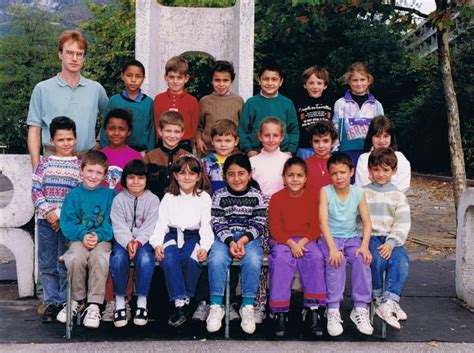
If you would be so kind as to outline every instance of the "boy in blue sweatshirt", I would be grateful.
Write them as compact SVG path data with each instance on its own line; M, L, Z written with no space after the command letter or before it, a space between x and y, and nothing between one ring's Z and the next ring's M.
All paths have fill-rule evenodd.
M105 286L109 270L109 258L111 249L112 231L110 216L111 207L115 192L101 185L106 175L108 168L108 160L104 153L93 149L84 155L81 165L81 175L84 182L69 192L64 201L60 219L60 226L65 237L70 241L68 251L64 254L65 266L72 275L72 313L76 315L87 306L83 322L85 327L94 328L99 327L101 317L99 306L104 300ZM66 323L66 307L57 315L57 321Z

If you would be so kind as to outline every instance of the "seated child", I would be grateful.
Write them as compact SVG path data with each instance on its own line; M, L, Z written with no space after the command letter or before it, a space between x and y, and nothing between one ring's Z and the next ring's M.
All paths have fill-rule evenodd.
M376 303L375 310L378 316L396 329L400 329L399 320L406 320L407 316L399 304L401 292L408 275L409 261L406 250L403 246L407 238L410 228L410 209L405 194L390 182L397 173L397 157L393 150L386 148L380 148L372 151L368 159L369 172L372 183L364 186L364 192L372 224L372 235L369 247L373 258L371 266L372 270L372 293ZM385 290L382 294L382 284L384 271L386 274Z
M212 130L217 122L223 119L227 119L233 122L237 127L244 102L241 97L231 92L230 89L235 77L234 67L229 61L216 61L212 69L212 80L213 92L209 95L203 97L200 101L200 119L197 132L196 141L196 147L199 153L204 155L214 150L212 142Z
M368 170L368 162L370 151L380 148L390 148L395 151L395 154L397 158L397 165L396 172L391 179L391 183L397 187L401 191L406 193L410 186L411 174L411 166L409 162L402 152L397 151L397 143L394 123L388 118L382 115L381 116L377 116L371 121L364 146L365 153L360 156L357 164L355 181L355 185L363 186L371 183L370 174Z
M168 321L169 326L177 327L185 323L187 319L186 315L191 299L194 295L196 287L202 268L201 262L205 261L214 240L214 236L211 225L211 198L205 190L209 187L207 178L203 172L201 161L189 153L178 158L172 168L172 180L160 205L158 221L149 242L153 246L157 260L160 261L164 273L170 301L174 303L174 309Z
M351 158L344 153L338 152L332 155L327 162L330 175L333 184L323 187L320 192L320 209L319 213L321 229L323 236L320 240L319 244L326 261L327 310L327 329L330 336L338 336L342 334L343 330L339 307L343 296L346 279L346 263L349 262L352 268L351 282L352 286L352 299L354 303L354 307L350 315L351 320L355 323L358 330L365 335L370 335L374 332L369 317L368 305L371 301L371 278L370 265L372 258L369 248L371 224L367 206L362 190L358 187L351 185L350 180L354 172L354 166ZM362 221L363 231L362 240L356 228L356 220L359 215Z
M317 122L332 120L332 107L335 103L327 98L327 96L323 94L327 87L329 80L329 73L325 68L321 68L317 66L311 66L303 72L302 77L303 85L308 94L303 95L295 103L298 117L299 129L299 141L297 155L303 159L306 159L314 154L314 151L311 144L311 133L312 129Z
M249 334L254 333L256 326L254 318L254 302L258 289L260 272L263 261L263 251L261 239L266 230L266 205L263 194L256 188L257 184L251 178L251 166L247 156L242 154L236 154L229 157L224 164L224 171L227 187L221 188L213 194L212 203L212 216L211 221L216 237L209 257L208 266L211 303L210 313L207 322L207 331L216 333L221 327L221 323L224 316L223 300L226 283L227 271L234 258L240 260L241 271L242 303L240 310L242 330Z
M184 133L184 122L183 118L179 112L170 111L162 114L159 120L158 133L161 137L157 148L147 153L144 157L145 164L148 164L148 171L150 174L150 190L161 199L164 197L166 187L170 184L171 178L171 168L178 158L183 155L189 153L183 149L179 145Z
M76 143L76 126L72 119L65 117L55 117L49 127L51 139L51 143L55 148L54 155L43 157L33 173L32 180L32 198L37 216L38 236L38 258L39 272L43 289L44 303L47 307L41 317L43 324L55 321L57 315L66 302L67 280L66 270L63 263L57 260L65 251L65 239L59 225L60 212L65 197L72 188L76 187L80 180L80 160L72 154Z
M108 168L108 161L104 153L96 150L91 150L84 155L81 165L81 174L83 183L69 192L64 201L60 218L60 226L64 235L70 242L69 248L64 255L65 264L72 277L71 289L72 293L72 310L73 316L84 309L87 300L83 325L89 328L98 328L101 317L99 307L104 302L105 286L109 270L109 259L113 232L110 219L110 212L115 192L101 185L106 175ZM66 323L66 306L57 314L57 321Z
M148 241L154 230L157 221L160 202L157 196L150 192L147 188L147 165L141 160L132 160L125 165L121 181L124 191L118 194L113 201L111 213L111 218L114 237L112 252L110 256L110 270L112 277L115 301L114 326L119 327L127 326L126 305L127 286L129 274L130 262L134 260L135 286L135 294L137 298L137 308L133 321L135 325L142 326L146 325L148 321L147 298L155 266L155 258L153 249Z

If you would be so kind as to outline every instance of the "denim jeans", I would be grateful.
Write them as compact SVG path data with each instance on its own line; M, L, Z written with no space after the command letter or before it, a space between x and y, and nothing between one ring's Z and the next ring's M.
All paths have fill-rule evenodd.
M384 299L391 299L398 302L400 299L401 292L408 275L409 269L409 260L406 250L401 246L394 247L390 258L386 260L381 257L378 249L377 248L385 243L386 237L384 236L372 236L369 246L373 259L371 264L372 276L372 281L373 297L379 297L383 295ZM386 272L385 283L385 290L382 294L382 287L383 273Z
M135 265L135 295L140 296L147 296L149 291L155 265L155 258L153 249L149 243L147 243L138 249L133 260ZM114 295L119 296L127 296L127 287L130 265L130 261L127 250L122 247L119 243L114 242L112 252L110 256L110 270L112 277L114 291Z
M61 305L66 302L67 284L67 273L64 263L59 261L59 257L65 253L65 239L61 231L56 232L52 229L50 224L44 219L38 219L38 263L41 280L43 287L44 302L46 305L55 304Z
M241 274L242 297L249 298L255 298L258 290L260 273L263 260L263 249L260 237L251 241L245 245L245 256L240 260ZM227 275L227 270L231 264L232 260L231 254L228 246L219 240L215 240L211 249L208 260L209 286L211 295L223 296L225 291ZM236 242L241 238L242 233L235 233L233 237Z

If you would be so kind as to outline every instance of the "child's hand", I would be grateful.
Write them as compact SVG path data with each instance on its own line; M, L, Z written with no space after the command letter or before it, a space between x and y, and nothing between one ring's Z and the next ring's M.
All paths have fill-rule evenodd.
M133 260L136 254L138 247L138 242L134 239L127 244L127 248L130 261L131 260Z
M235 259L240 259L240 254L238 246L236 242L234 241L232 241L229 245L229 249L231 256Z
M164 258L164 250L163 246L158 246L154 248L155 252L155 256L158 261L162 261Z
M207 149L206 145L202 139L198 138L195 143L196 145L197 150L204 154L207 150Z
M293 154L291 152L287 151L285 152L283 152L291 156L293 156Z
M60 227L59 220L55 222L50 224L52 229L53 229L54 232L58 232L60 229Z
M337 268L341 265L343 258L344 258L343 253L336 248L332 249L334 250L330 250L329 255L329 264Z
M54 211L50 212L45 216L45 218L52 227L54 223L58 223L59 221L59 219L57 215Z
M258 155L258 152L254 150L252 150L248 152L247 153L248 158L250 158L254 156Z
M299 242L297 243L294 241L290 239L287 243L287 244L290 248L292 255L295 258L299 258L303 256L305 251L307 251L307 249L302 245Z
M245 243L246 245L249 241L248 237L247 236L243 236L237 241L237 245L239 253L239 257L240 259L244 257L246 253L245 250Z
M356 257L360 255L362 255L364 260L364 263L368 265L370 265L372 261L372 256L369 249L366 247L361 246L356 252L355 255Z
M391 256L393 250L389 245L385 243L377 248L379 250L380 254L380 255L383 259L388 260Z
M97 244L98 239L96 234L94 233L89 233L85 235L83 239L83 244L86 248L86 249L90 250L94 249Z
M199 262L202 262L207 260L207 251L202 248L200 248L197 252L197 258Z

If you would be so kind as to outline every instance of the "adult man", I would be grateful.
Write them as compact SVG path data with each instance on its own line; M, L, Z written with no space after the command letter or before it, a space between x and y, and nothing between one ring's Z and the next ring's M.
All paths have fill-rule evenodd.
M103 87L97 82L82 77L80 73L84 63L87 50L87 40L81 32L76 30L67 30L60 35L58 56L61 61L61 72L54 77L39 83L35 86L31 97L27 122L28 128L28 148L33 169L39 164L41 144L43 145L43 154L48 155L54 153L54 147L50 144L49 125L52 119L58 116L67 116L76 122L77 140L76 151L78 155L94 147L96 143L95 136L95 130L97 115L103 113L108 102L108 97Z

